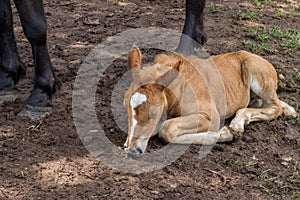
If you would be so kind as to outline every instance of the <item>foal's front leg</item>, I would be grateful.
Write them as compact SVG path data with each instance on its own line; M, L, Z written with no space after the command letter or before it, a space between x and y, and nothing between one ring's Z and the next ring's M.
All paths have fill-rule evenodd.
M214 123L209 120L206 115L196 114L187 116L174 118L167 120L164 124L162 129L158 135L167 142L181 144L196 144L209 145L213 144L217 142L227 142L233 140L233 136L227 127L223 127L221 130L217 131L219 127L219 122ZM207 131L209 130L217 130L215 131Z

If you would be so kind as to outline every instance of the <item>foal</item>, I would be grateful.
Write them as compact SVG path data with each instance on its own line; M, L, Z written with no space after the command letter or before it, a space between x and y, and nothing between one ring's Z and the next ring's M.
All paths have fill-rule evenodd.
M254 121L271 120L283 114L296 117L297 113L292 107L279 99L276 93L277 85L277 75L273 66L266 60L254 54L245 51L241 51L214 56L209 59L200 59L195 56L184 57L176 54L161 54L156 56L153 66L141 69L142 55L138 47L133 46L128 56L129 67L132 77L132 82L124 97L124 101L128 114L128 135L124 146L127 152L133 154L140 154L145 152L150 137L156 134L157 125L165 111L168 117L160 129L159 136L169 143L189 144L191 143L208 145L218 142L232 141L233 137L230 129L236 132L244 132L244 126ZM235 115L229 127L220 127L221 121ZM259 104L252 104L248 107L251 98Z

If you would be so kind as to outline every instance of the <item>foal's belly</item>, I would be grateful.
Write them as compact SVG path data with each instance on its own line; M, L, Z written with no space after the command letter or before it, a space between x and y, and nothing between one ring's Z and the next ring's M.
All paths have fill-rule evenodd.
M239 109L247 107L249 103L250 99L250 90L247 86L243 85L237 86L236 85L234 90L232 87L229 91L227 89L226 96L226 114L225 118L228 118L234 116L235 114Z

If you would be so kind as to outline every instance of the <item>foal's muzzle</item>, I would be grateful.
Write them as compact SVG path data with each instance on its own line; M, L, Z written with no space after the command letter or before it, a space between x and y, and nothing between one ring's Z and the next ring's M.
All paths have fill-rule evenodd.
M134 147L128 147L130 148L125 148L125 150L129 157L133 157L134 158L142 154L143 152L141 148L137 147L138 148Z

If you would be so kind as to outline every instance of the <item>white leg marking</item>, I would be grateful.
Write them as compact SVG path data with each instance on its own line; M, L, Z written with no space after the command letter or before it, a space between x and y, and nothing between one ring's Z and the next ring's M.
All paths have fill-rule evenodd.
M244 111L244 109L240 109L242 110L238 110L235 117L234 118L231 122L229 127L236 132L244 132L244 126L246 122L244 121L246 120L245 117L246 117Z
M220 137L218 138L218 142L227 142L232 141L234 136L233 135L230 131L228 127L224 126L220 131L219 129Z
M281 106L283 109L283 114L289 116L295 117L295 118L297 117L297 113L294 108L289 105L286 103L282 101L280 101L281 105Z
M252 80L250 86L251 90L256 94L259 94L262 90L262 89L258 81L253 77L252 76Z
M191 133L178 136L173 138L170 142L174 143L183 144L195 144L210 145L214 144L218 142L228 142L233 140L233 135L227 127L223 127L219 132L212 132L210 131L198 133Z

